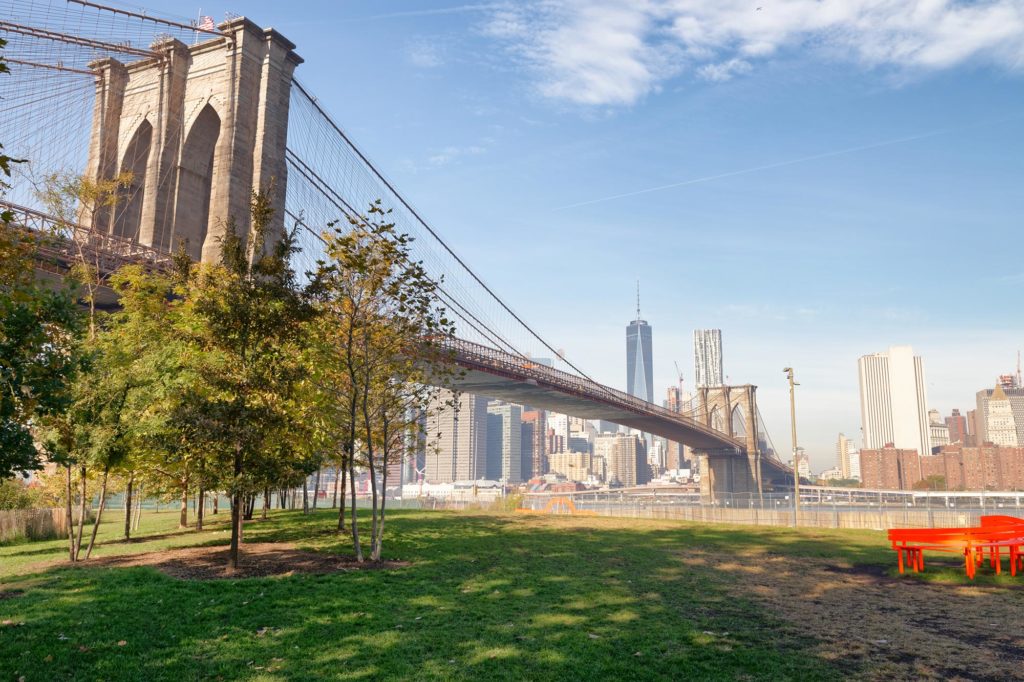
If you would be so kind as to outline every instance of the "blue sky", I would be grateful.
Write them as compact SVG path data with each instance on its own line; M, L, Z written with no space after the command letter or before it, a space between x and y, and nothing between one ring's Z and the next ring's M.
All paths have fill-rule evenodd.
M654 327L655 396L675 383L674 360L692 383L692 329L722 327L726 372L733 382L758 384L760 406L779 450L790 448L784 366L797 368L799 432L817 470L831 465L838 431L859 439L856 358L895 344L911 344L924 358L929 403L944 414L973 407L974 393L1011 369L1023 344L1024 237L1024 0L976 2L881 0L679 0L619 2L547 0L511 3L403 2L256 2L202 9L206 15L231 10L285 33L306 60L297 73L353 138L455 247L517 311L596 379L625 388L625 326L634 314L635 281L640 279L643 315ZM181 3L153 2L148 6L180 14Z

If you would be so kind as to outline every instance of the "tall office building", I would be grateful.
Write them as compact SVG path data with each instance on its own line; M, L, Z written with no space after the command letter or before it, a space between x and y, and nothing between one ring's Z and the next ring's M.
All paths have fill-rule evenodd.
M649 402L653 402L652 330L651 326L640 317L639 290L638 286L637 301L637 318L626 327L626 335L627 393Z
M1017 447L1020 442L1018 438L1018 426L1016 422L1013 408L1010 401L1001 385L997 385L988 399L986 407L986 441L998 446Z
M523 473L524 467L521 441L522 435L522 408L518 405L494 401L487 406L487 478L513 484L524 481Z
M482 479L486 477L487 415L487 398L466 393L460 394L454 408L449 406L437 408L454 397L450 391L440 391L429 411L427 422L427 439L425 457L425 480L430 483L449 483L457 481Z
M837 466L840 472L842 479L852 479L852 474L851 453L855 452L854 442L840 432L836 446Z
M891 443L899 449L914 449L920 454L929 454L931 450L923 365L920 356L914 356L911 346L893 346L886 352L863 356L858 361L863 437L863 448L868 449L880 449Z
M523 467L522 476L527 479L547 474L547 451L546 447L547 437L546 413L542 410L528 410L521 413L521 447Z
M993 435L989 432L990 412L992 403L995 398L995 389L985 389L976 394L975 429L974 433L976 445L982 445L987 442L995 442ZM1001 384L998 388L1008 404L1016 427L1016 438L1018 443L1024 444L1024 388L1004 388ZM1005 439L1005 435L1000 437Z
M699 329L694 331L695 381L697 388L723 386L723 375L722 348L721 329Z
M953 444L970 445L967 423L967 419L960 413L959 409L953 408L951 416L944 418L949 432L949 441Z

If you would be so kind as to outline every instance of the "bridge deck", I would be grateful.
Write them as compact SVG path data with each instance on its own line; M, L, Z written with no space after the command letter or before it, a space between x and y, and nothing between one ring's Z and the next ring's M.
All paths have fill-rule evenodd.
M463 340L453 339L447 345L455 352L456 362L466 373L456 381L460 390L590 419L601 419L633 428L701 449L743 452L743 443L681 414L676 413L625 393L569 373L531 362L515 355Z

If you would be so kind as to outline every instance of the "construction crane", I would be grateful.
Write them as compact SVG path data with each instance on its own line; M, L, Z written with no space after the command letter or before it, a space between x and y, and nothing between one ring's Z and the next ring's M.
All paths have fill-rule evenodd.
M680 406L682 402L684 393L683 389L684 383L684 376L676 360L674 363L678 378L678 386Z

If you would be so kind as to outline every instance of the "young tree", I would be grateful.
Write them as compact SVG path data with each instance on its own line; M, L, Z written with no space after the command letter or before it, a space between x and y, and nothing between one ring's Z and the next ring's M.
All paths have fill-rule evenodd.
M221 263L215 267L198 266L189 270L184 289L184 304L195 321L193 339L204 349L208 360L204 373L212 388L208 395L197 396L190 409L204 416L196 431L197 440L210 448L228 470L224 485L232 497L229 569L237 569L242 525L242 504L265 487L249 473L258 471L261 458L274 458L287 451L279 446L288 439L288 432L300 428L291 399L295 385L304 374L297 349L304 341L303 328L313 313L290 265L295 248L293 236L287 234L273 244L267 244L269 223L273 213L267 195L256 191L252 197L249 235L238 235L231 224L221 244Z
M329 394L337 397L345 410L341 420L348 431L340 434L341 449L346 459L351 497L351 528L356 559L364 560L357 524L354 476L357 459L366 467L371 491L371 558L379 561L382 541L384 506L378 484L377 471L387 471L388 456L396 452L396 437L404 441L411 414L426 407L437 388L445 386L453 374L453 363L442 342L455 331L437 297L438 285L411 254L412 237L398 232L379 201L372 203L366 217L350 219L347 228L336 228L326 236L326 261L316 275L316 289L325 310L320 323L334 332L335 346L324 359L324 372L336 380L325 385Z

